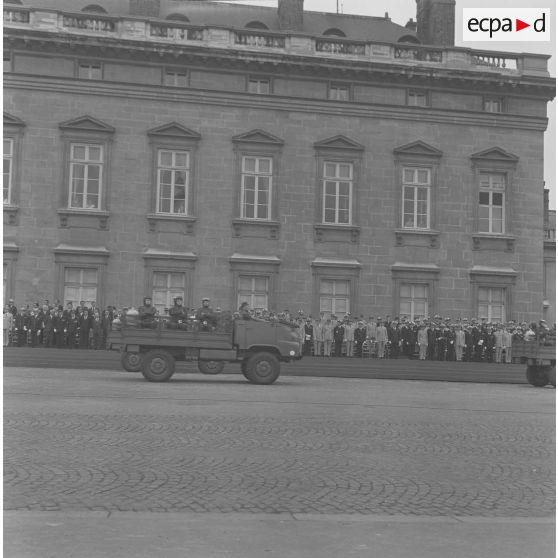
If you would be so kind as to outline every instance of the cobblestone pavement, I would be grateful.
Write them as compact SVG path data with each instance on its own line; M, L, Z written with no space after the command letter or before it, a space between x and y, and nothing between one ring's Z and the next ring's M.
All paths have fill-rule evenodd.
M555 391L522 385L490 385L405 381L283 377L273 386L253 386L234 376L179 378L165 384L150 384L135 374L108 371L8 368L4 369L4 505L7 510L116 511L325 514L377 514L421 516L548 517L554 513L555 457Z

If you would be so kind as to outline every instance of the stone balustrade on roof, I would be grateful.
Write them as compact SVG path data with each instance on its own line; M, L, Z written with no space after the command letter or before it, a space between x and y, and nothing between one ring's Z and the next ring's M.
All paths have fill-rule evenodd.
M171 20L147 19L123 15L119 16L85 12L75 13L10 5L4 5L4 34L9 40L10 34L20 31L38 33L44 36L55 34L59 40L77 38L117 41L126 44L148 43L155 49L182 49L195 48L239 51L247 54L286 55L293 57L325 59L358 63L388 64L411 68L417 67L465 72L481 72L486 75L548 77L547 55L474 50L466 48L425 46L413 43L393 43L362 40L358 41L340 37L229 27L222 25L194 25Z

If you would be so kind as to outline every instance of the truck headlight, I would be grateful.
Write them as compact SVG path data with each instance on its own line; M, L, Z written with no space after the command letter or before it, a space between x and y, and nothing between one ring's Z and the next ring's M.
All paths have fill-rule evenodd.
M296 352L295 354L295 351L291 350L289 354L291 355L289 356L295 356Z

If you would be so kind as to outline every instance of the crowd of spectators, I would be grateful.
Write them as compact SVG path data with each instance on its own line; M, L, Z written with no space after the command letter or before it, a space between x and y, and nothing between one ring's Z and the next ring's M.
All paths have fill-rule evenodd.
M300 312L293 317L288 310L277 315L263 311L252 312L255 318L279 319L297 325L304 354L308 356L337 357L373 357L381 359L405 357L411 359L449 361L467 361L505 363L512 363L512 344L516 340L552 339L555 334L555 324L549 329L544 319L536 323L510 321L505 323L489 322L485 319L445 318L436 315L431 318L410 320L406 317L355 317L348 315L340 317L323 312L317 320Z
M430 318L410 320L406 317L371 317L345 315L341 317L322 312L317 319L300 312L292 313L288 310L275 312L264 309L251 309L244 304L232 317L276 321L294 326L299 334L303 354L307 356L337 357L416 358L423 360L457 361L512 362L511 346L514 340L522 339L526 340L555 335L555 323L550 329L542 319L537 323L518 322L492 323L484 319L444 318L437 315ZM128 308L118 309L113 305L101 310L94 301L88 305L82 300L77 306L70 302L63 306L58 300L51 304L48 300L18 307L11 298L4 308L4 346L17 346L98 349L106 349L107 335L114 325L125 322ZM177 298L174 307L161 316L154 312L158 318L168 319L170 328L175 317ZM181 308L181 315L195 319L200 310ZM222 311L216 307L217 315Z
M112 327L112 323L119 313L115 307L109 306L105 309L98 308L95 301L88 306L83 301L75 306L70 301L64 306L58 301L51 303L45 299L42 304L36 302L31 305L17 307L11 298L8 304L4 306L3 319L3 346L61 348L104 349L108 333Z

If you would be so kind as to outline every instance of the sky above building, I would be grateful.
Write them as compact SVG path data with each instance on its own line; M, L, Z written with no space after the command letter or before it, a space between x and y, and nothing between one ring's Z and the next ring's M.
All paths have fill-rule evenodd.
M537 8L550 8L552 17L551 26L551 41L545 42L536 41L526 42L462 42L462 8L527 8L532 6L523 0L460 0L456 0L456 31L455 36L456 46L478 49L482 49L510 52L525 52L551 55L548 65L551 76L556 77L556 39L554 30L556 18L555 8L556 0L537 0L535 4ZM387 13L393 22L404 26L411 18L416 20L416 0L304 0L304 9L308 11L328 12L382 17ZM544 172L546 185L550 190L551 207L556 206L556 99L548 104L549 125L545 135L545 167ZM277 5L277 0L233 0L233 3L260 5L273 7Z

